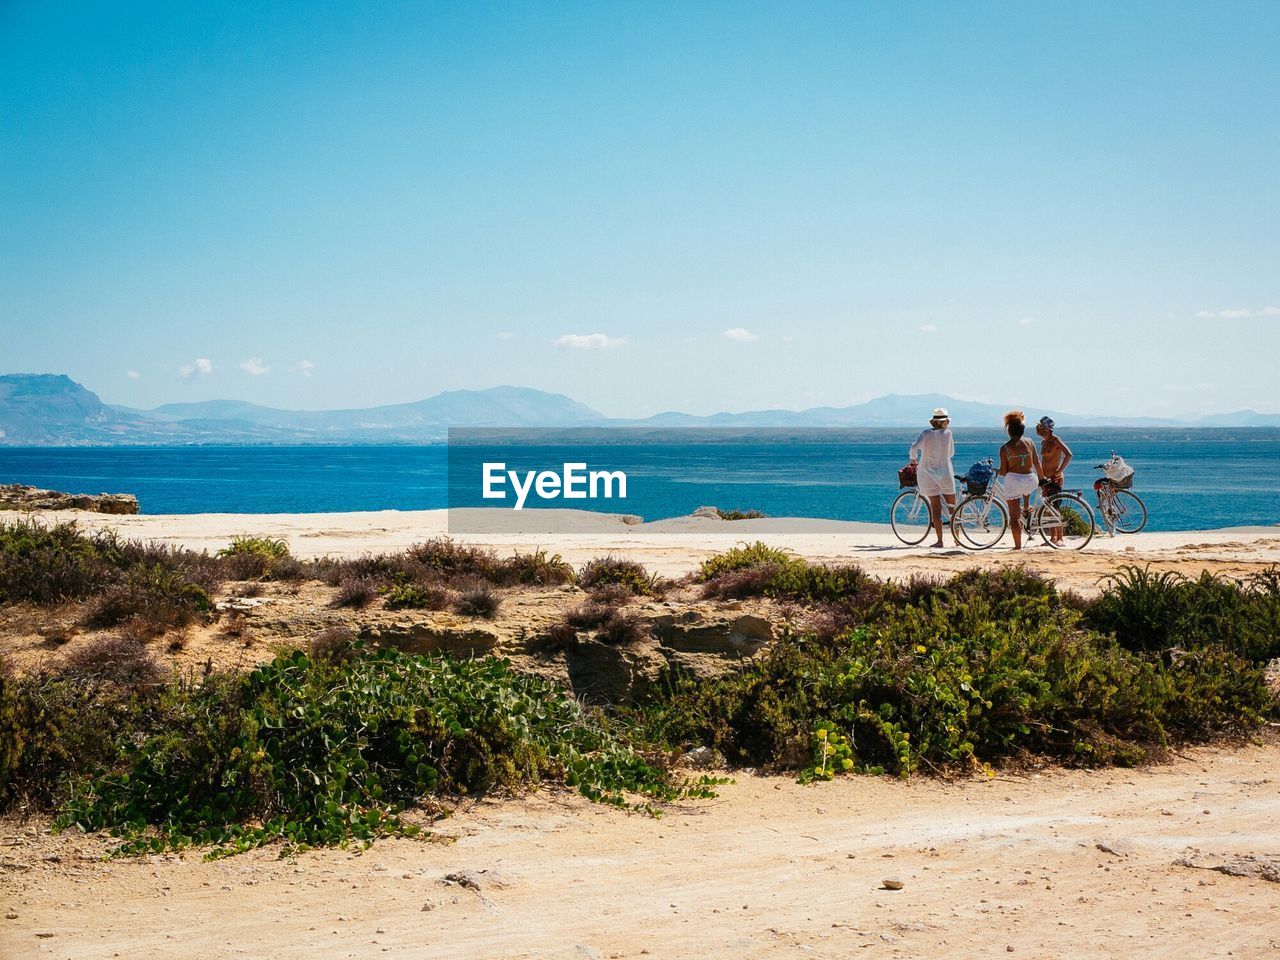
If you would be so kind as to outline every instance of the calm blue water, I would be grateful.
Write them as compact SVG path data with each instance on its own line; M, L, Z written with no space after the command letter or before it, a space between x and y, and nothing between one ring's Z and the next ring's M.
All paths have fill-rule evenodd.
M437 446L94 448L0 448L0 482L18 482L71 492L129 492L138 495L143 513L252 513L430 509L450 506L447 447ZM546 502L546 506L570 506L633 513L652 519L687 514L700 505L762 510L773 516L804 516L884 522L896 488L896 471L905 459L907 443L899 433L892 439L837 443L826 442L588 445L480 450L469 456L506 460L511 466L545 468L576 460L629 475L627 501ZM1150 510L1149 530L1179 530L1280 522L1280 440L1191 440L1179 438L1069 439L1077 458L1068 473L1068 487L1089 487L1098 474L1089 468L1116 449L1137 469L1135 486ZM999 438L957 439L956 470L997 450ZM494 505L479 498L478 482L461 484L456 464L453 505Z

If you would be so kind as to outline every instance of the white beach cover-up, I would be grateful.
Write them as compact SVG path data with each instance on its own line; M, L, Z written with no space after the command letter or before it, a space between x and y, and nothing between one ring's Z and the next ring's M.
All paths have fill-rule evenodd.
M922 431L910 449L911 460L918 460L917 490L923 496L953 495L956 490L952 460L954 453L954 442L952 433L949 428L939 430L930 428Z
M1003 478L1004 497L1008 500L1019 499L1030 495L1038 486L1038 480L1037 475L1033 472L1028 474L1008 473Z

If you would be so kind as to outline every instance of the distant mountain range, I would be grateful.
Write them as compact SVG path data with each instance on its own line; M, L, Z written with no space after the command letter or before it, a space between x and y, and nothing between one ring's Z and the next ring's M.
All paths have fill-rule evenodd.
M360 409L324 411L291 411L232 400L166 404L148 411L111 405L65 375L0 375L0 445L45 445L49 446L195 444L417 443L443 440L450 427L561 428L565 427L840 428L910 428L923 426L934 406L948 407L954 428L998 428L1007 406L960 400L939 394L891 395L847 407L817 407L802 411L766 410L698 416L673 411L641 419L609 418L567 396L511 386L443 392L418 402ZM1187 420L1090 416L1027 408L1035 418L1047 413L1065 427L1233 428L1280 427L1280 416L1247 410Z

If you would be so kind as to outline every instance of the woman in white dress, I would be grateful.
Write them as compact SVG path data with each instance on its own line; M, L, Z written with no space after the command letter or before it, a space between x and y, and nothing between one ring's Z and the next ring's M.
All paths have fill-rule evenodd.
M954 454L954 439L949 427L949 412L944 408L939 407L934 410L929 429L922 431L910 449L910 460L917 463L917 487L919 494L928 500L931 522L937 537L933 547L943 547L941 500L946 500L950 508L954 510L956 499L956 488L952 462Z

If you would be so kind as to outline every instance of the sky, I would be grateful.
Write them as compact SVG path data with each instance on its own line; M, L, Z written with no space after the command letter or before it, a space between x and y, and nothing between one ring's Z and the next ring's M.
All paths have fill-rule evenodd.
M930 393L1091 413L1185 415L1249 408L1280 413L1280 3L1253 3L559 2L57 3L0 0L0 372L64 372L112 402L134 406L228 397L293 408L361 407L420 399L442 390L512 384L563 393L613 416L850 404L888 393Z

